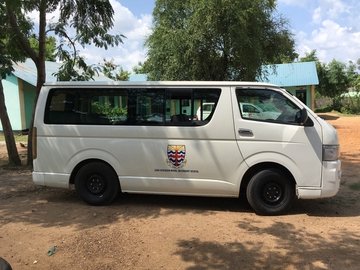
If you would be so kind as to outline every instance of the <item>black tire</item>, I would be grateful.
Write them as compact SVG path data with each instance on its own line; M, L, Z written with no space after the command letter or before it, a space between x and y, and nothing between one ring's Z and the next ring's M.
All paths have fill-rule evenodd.
M289 210L294 200L295 196L295 188L291 178L290 180L282 171L276 169L265 169L255 174L251 179L247 187L246 193L247 199L249 203L256 213L260 215L277 215L282 214Z
M10 264L4 259L0 257L0 269L3 270L12 270L12 268Z
M108 165L104 163L100 162L92 162L87 164L80 168L75 177L75 187L77 192L82 199L87 203L93 205L102 205L111 203L115 199L119 192L120 187L118 177L114 170Z

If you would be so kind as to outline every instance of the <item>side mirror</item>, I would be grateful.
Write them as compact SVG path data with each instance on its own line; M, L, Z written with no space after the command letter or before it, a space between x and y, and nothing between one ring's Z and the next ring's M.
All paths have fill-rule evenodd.
M296 122L300 124L301 125L305 125L306 122L308 118L308 114L306 108L302 108L301 110L297 112L296 117Z

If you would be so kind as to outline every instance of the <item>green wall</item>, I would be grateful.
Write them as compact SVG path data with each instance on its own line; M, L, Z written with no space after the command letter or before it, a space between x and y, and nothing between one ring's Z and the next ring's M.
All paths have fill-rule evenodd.
M35 104L34 104L36 89L36 87L26 82L23 82L24 103L25 117L25 123L23 123L23 125L25 128L29 128L30 127L33 109Z
M12 75L6 77L6 79L2 80L4 91L5 100L7 111L10 121L13 130L22 130L21 115L19 96L18 81L16 77ZM1 123L0 124L0 130L2 131L3 129Z
M31 123L32 111L34 107L34 103L36 90L36 87L22 80L22 85L23 86L19 85L18 78L12 75L6 77L6 79L2 80L4 91L5 100L7 111L13 131L18 131L29 128ZM3 129L0 121L0 131L4 130ZM21 99L23 102L23 108L21 108ZM22 112L23 114L23 120L22 117Z
M310 109L311 107L311 91L310 86L299 86L295 87L285 87L285 89L295 96L297 90L305 90L306 92L306 104Z

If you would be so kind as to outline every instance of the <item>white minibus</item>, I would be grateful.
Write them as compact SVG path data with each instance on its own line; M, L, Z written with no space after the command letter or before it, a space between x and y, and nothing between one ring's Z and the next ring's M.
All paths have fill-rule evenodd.
M287 212L295 198L308 199L331 197L337 193L340 185L341 165L339 158L339 144L336 130L313 112L300 101L285 90L270 84L247 82L108 82L104 83L86 82L60 82L45 84L40 93L36 108L34 123L34 143L33 180L35 184L63 188L75 188L80 197L89 204L100 205L111 203L119 193L134 193L203 196L230 197L246 196L255 213L266 215L275 215ZM210 113L205 107L211 107Z

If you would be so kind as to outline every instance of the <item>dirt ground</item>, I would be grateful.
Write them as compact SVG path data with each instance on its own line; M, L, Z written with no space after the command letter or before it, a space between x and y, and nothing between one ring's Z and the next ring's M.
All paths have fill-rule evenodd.
M8 260L14 269L193 269L360 269L360 117L339 117L335 115L325 116L338 130L340 139L343 174L340 192L334 198L319 200L298 200L288 215L272 217L256 216L244 200L229 199L131 195L124 196L109 207L94 207L86 205L79 199L74 191L37 187L32 184L30 171L0 167L0 256ZM0 144L0 160L6 157L5 146Z

